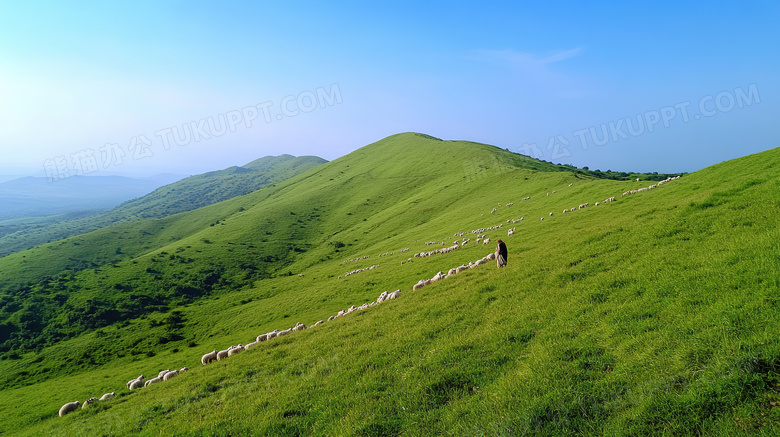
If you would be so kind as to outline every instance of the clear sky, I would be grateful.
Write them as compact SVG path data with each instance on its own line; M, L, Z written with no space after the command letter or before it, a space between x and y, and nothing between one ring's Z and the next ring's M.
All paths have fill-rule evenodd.
M721 161L780 146L780 2L433 2L216 1L68 2L0 1L0 174L32 174L64 177L74 174L194 174L245 163L270 154L316 155L331 160L394 133L414 131L442 138L483 142L551 161L599 169L670 172L693 171Z

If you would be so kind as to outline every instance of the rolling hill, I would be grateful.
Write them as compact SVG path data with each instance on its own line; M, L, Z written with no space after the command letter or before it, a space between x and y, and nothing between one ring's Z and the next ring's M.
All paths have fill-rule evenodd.
M152 434L199 435L514 435L518 434L655 435L738 434L758 430L773 433L780 425L778 310L778 233L780 148L720 164L644 191L656 182L609 180L524 157L491 146L408 133L392 136L270 187L189 212L99 230L4 258L3 271L18 271L22 279L5 279L0 306L4 344L13 344L0 363L0 408L17 413L1 425L3 431L25 435ZM203 353L252 340L259 334L321 319L325 324L259 344L250 350L204 367L198 364ZM481 265L412 292L415 282L486 256L495 246L476 243L478 235L507 241L509 266ZM45 265L57 258L72 258L82 247L113 248L133 248L125 260L111 261L111 253L80 255L97 265L40 279ZM122 385L132 377L185 366L191 370L172 380L130 392ZM59 418L55 415L61 404L116 390L117 398ZM329 321L338 311L375 300L381 292L398 289L400 297ZM453 245L456 239L462 245L455 251L418 258L412 254ZM46 336L19 336L35 332L36 324L46 327Z
M283 181L325 162L322 158L309 156L295 157L288 155L262 157L243 166L234 166L226 169L188 177L155 189L142 192L143 196L133 199L131 195L122 199L131 199L112 209L98 214L70 213L38 218L31 218L0 221L0 257L39 245L109 226L117 222L135 220L141 218L160 218L195 209L252 192L262 187ZM95 202L89 192L76 191L78 198L84 201ZM61 269L62 265L58 263L57 268ZM93 180L92 185L99 182Z

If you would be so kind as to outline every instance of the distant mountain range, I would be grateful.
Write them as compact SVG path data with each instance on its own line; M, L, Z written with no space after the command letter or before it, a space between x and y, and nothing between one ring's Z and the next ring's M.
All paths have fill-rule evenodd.
M252 192L260 188L283 181L326 162L323 158L311 156L295 157L291 155L262 157L245 165L183 178L172 175L161 175L144 179L136 179L116 176L96 177L74 177L51 183L45 178L23 178L0 184L0 257L46 243L108 226L117 222L142 218L158 218L195 209Z
M0 183L0 220L5 220L24 217L37 217L86 211L98 211L112 208L128 200L142 196L162 186L180 180L183 176L165 174L146 178L134 178L118 176L76 176L50 183L46 177L24 177Z

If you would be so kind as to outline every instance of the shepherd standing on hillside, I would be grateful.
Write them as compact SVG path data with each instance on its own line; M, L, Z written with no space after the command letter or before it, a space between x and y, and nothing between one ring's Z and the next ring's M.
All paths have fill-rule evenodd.
M504 242L499 238L495 253L497 262L497 267L499 268L504 267L507 263L507 248Z

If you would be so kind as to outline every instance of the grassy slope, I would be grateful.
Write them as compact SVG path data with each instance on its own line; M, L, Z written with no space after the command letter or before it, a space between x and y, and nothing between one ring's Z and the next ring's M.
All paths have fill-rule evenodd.
M256 222L273 211L320 214L321 222L289 233L306 232L307 241L316 242L288 268L305 276L279 277L183 308L185 341L152 346L156 356L131 355L34 385L0 392L0 408L18 413L6 429L30 433L79 434L139 431L149 434L222 435L227 429L268 434L519 434L523 432L617 434L741 432L762 424L779 427L776 389L780 350L777 334L778 245L778 150L711 167L648 192L620 198L618 202L561 215L559 210L613 196L642 184L578 179L567 173L541 173L493 165L477 179L463 176L463 160L489 160L495 149L452 142L436 144L405 134L367 147L309 174L226 222L225 228L210 228L175 244L197 244L205 238L217 245L251 240L261 227ZM493 248L471 244L455 252L401 264L411 253L431 249L424 241L449 241L455 232L494 225L525 215L508 241L510 265L499 271L489 264L411 293L416 280L483 256ZM399 299L262 345L243 354L206 367L196 365L203 352L250 340L259 333L323 319L350 305L372 300L382 291L398 288L404 292ZM54 363L72 351L106 348L129 337L152 336L167 315L160 314L71 340L48 350ZM121 385L132 376L185 365L194 370L169 382L129 394ZM113 390L121 394L116 400L62 418L53 417L61 404ZM377 269L338 279L344 272L378 263ZM509 202L516 204L490 215L492 207ZM327 242L351 243L338 253ZM494 239L507 235L505 228L487 233ZM346 264L342 260L365 255L371 258ZM371 155L384 157L381 167L371 162ZM412 251L378 258L409 246ZM499 163L515 159L499 152ZM299 182L311 178L317 186Z
M281 182L326 162L321 158L309 156L295 157L288 155L261 158L245 165L188 177L172 184L160 188L142 197L126 202L111 210L95 215L70 219L61 216L46 218L10 221L5 222L5 227L20 229L0 236L0 257L36 246L105 227L118 222L146 218L161 218L198 208L252 192L266 186ZM58 272L65 266L59 262L50 265ZM18 271L20 266L3 266ZM121 257L112 257L117 260L126 259ZM97 265L102 264L101 260L96 260ZM76 269L84 264L75 264ZM7 261L0 260L0 265Z

